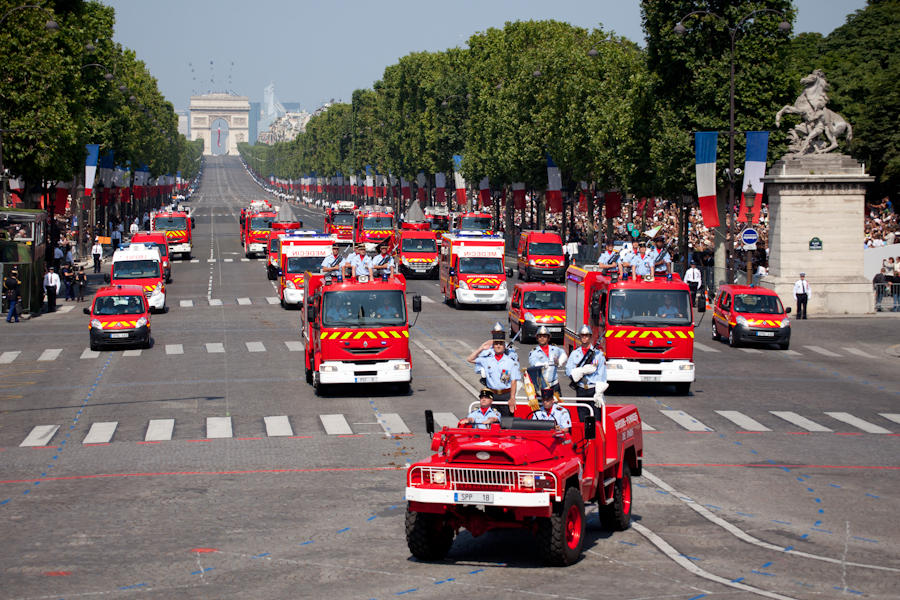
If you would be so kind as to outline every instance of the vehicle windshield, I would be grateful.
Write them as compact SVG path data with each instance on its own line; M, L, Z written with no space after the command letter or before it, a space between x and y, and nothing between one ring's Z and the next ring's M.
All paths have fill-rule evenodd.
M666 290L644 290L628 289L626 290L615 290L610 293L609 307L608 311L610 324L619 325L629 325L650 327L667 326L680 326L691 325L691 311L688 292L681 290L674 291Z
M449 230L449 217L433 217L431 221L431 230L434 231L438 230L445 231Z
M323 325L332 327L339 326L376 326L380 325L397 326L406 324L405 305L402 292L398 290L376 290L372 291L343 291L325 292L323 300Z
M113 272L115 280L130 279L159 278L159 262L154 260L147 259L143 260L122 260L116 261L113 265Z
M460 226L460 230L477 230L479 231L491 229L491 217L463 217Z
M783 306L779 298L775 296L756 294L739 294L735 296L734 306L735 311L741 313L778 314L784 314Z
M352 227L354 223L354 217L352 213L338 213L333 216L332 221L333 225L338 226L345 226Z
M105 296L97 298L94 303L93 312L95 316L128 315L137 314L143 314L145 310L142 296L136 295L120 295L116 296Z
M524 294L523 304L525 309L548 310L565 310L565 291L531 291Z
M363 222L363 230L388 230L393 229L393 221L391 217L366 217Z
M273 223L276 217L253 217L250 221L250 229L255 230L262 230L271 229Z
M433 253L436 252L436 243L434 239L420 238L403 238L401 246L403 252L429 252Z
M171 231L179 231L187 229L187 221L186 217L157 217L155 221L154 228L158 230Z
M297 274L304 273L307 271L315 272L319 272L324 256L304 256L302 257L288 257L287 262L287 273Z
M470 257L461 257L459 260L459 274L503 274L503 266L500 258Z
M536 255L561 256L563 253L561 244L552 242L535 242L529 244L529 254Z

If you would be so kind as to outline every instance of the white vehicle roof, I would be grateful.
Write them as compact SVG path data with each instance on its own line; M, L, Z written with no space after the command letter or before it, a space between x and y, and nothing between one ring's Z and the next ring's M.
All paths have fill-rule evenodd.
M160 262L161 258L158 248L152 244L142 244L131 244L125 247L117 249L113 255L113 262L125 260L152 260Z

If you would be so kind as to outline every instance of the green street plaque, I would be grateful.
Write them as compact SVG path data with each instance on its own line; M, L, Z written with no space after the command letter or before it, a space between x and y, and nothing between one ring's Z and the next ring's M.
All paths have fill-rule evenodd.
M823 249L823 245L821 239L817 237L813 237L809 242L809 251L820 251Z

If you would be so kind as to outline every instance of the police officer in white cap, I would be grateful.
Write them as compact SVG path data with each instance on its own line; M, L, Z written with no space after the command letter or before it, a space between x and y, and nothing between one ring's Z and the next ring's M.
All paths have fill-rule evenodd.
M572 380L572 384L575 388L577 397L594 397L598 384L605 390L607 378L604 353L602 349L592 343L592 332L589 326L585 324L579 330L579 336L580 346L574 349L567 359L565 371Z
M559 347L549 343L550 337L550 333L546 326L541 325L536 332L536 338L539 345L533 349L529 355L529 367L541 367L544 380L545 387L550 388L559 393L561 392L558 380L558 368L565 366L567 357L565 352Z

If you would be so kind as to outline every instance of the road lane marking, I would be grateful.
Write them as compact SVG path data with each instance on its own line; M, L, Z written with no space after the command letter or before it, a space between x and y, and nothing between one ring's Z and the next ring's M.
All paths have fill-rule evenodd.
M70 305L66 306L63 306L57 307L56 312L61 313L66 313L74 309L74 305Z
M271 305L278 304L280 303L280 299L277 297L266 297L267 302Z
M154 419L149 421L144 441L171 441L175 422L174 419Z
M181 307L191 307L195 306L193 300L188 299L190 300L180 300L179 305Z
M678 410L660 410L659 412L689 431L714 431L710 428L684 411Z
M222 306L223 303L221 299L208 299L208 302L210 306Z
M47 361L53 361L57 359L61 353L63 349L45 349L42 353L37 360L46 362Z
M130 349L130 350L123 351L122 356L131 357L137 357L141 356L143 350L139 349Z
M210 439L227 438L233 437L232 426L232 421L230 417L207 417L206 422L206 437Z
M763 425L754 419L738 411L716 410L716 413L734 423L744 431L771 431L771 429Z
M845 423L869 433L878 434L889 434L891 431L879 426L859 418L846 412L827 412L826 410L825 414L837 420Z
M165 351L167 355L180 355L184 354L183 345L181 344L167 344L165 347Z
M234 259L232 258L225 258L223 261L223 262L228 263L233 263L234 261Z
M704 352L720 352L720 350L703 344L695 341L693 347Z
M244 298L237 298L237 304L240 305L248 305L252 304L250 298L242 297Z
M303 343L299 341L295 341L285 341L285 344L289 351L294 352L299 352L304 351L305 348Z
M421 296L423 304L424 303L436 303L436 301L429 297L424 295Z
M436 429L439 430L446 426L446 427L453 428L457 427L459 420L453 413L447 412L433 412Z
M742 347L739 350L746 353L757 354L763 353L759 349Z
M31 447L44 446L48 445L51 440L58 430L60 426L56 425L41 425L39 426L35 426L19 446L22 447Z
M479 393L476 389L459 376L456 372L451 369L448 364L417 340L413 339L412 342L428 355L440 366L455 380L466 390L473 396L477 398Z
M248 258L240 258L241 262L250 262L250 259Z
M81 443L86 444L103 444L108 443L111 441L118 424L118 422L94 422L91 426L87 434Z
M208 260L207 258L207 263L214 263L215 261L215 259L213 258L209 258Z
M806 345L805 348L813 352L815 352L821 355L829 357L841 357L841 355L826 349L819 346L814 346Z
M808 419L792 411L768 411L773 415L811 432L832 432L833 430Z
M642 422L642 430L645 431L657 431L655 430L657 429L643 421Z
M225 352L223 343L206 343L205 345L208 353L223 353Z
M896 423L900 424L900 413L879 413L880 415L881 416L887 419Z
M410 433L410 431L398 413L379 413L376 415L379 425L384 429L385 435L389 437L393 435Z
M14 361L21 353L21 351L5 351L0 354L0 364L8 364Z
M80 359L91 359L99 357L100 353L97 351L91 350L90 348L86 348L80 356Z
M794 350L786 350L782 352L787 355L794 356L802 356L802 354L801 353Z
M200 262L199 259L192 259L191 258L190 263L198 263Z
M319 417L327 435L348 435L353 433L348 423L342 414L321 414Z
M268 437L293 436L293 431L290 422L287 416L266 416L264 418L267 434Z
M843 350L850 354L867 358L876 358L876 357L862 350L856 348L850 347L844 347Z
M254 341L252 342L245 342L246 347L249 352L264 352L266 351L265 347L263 343L258 341Z

